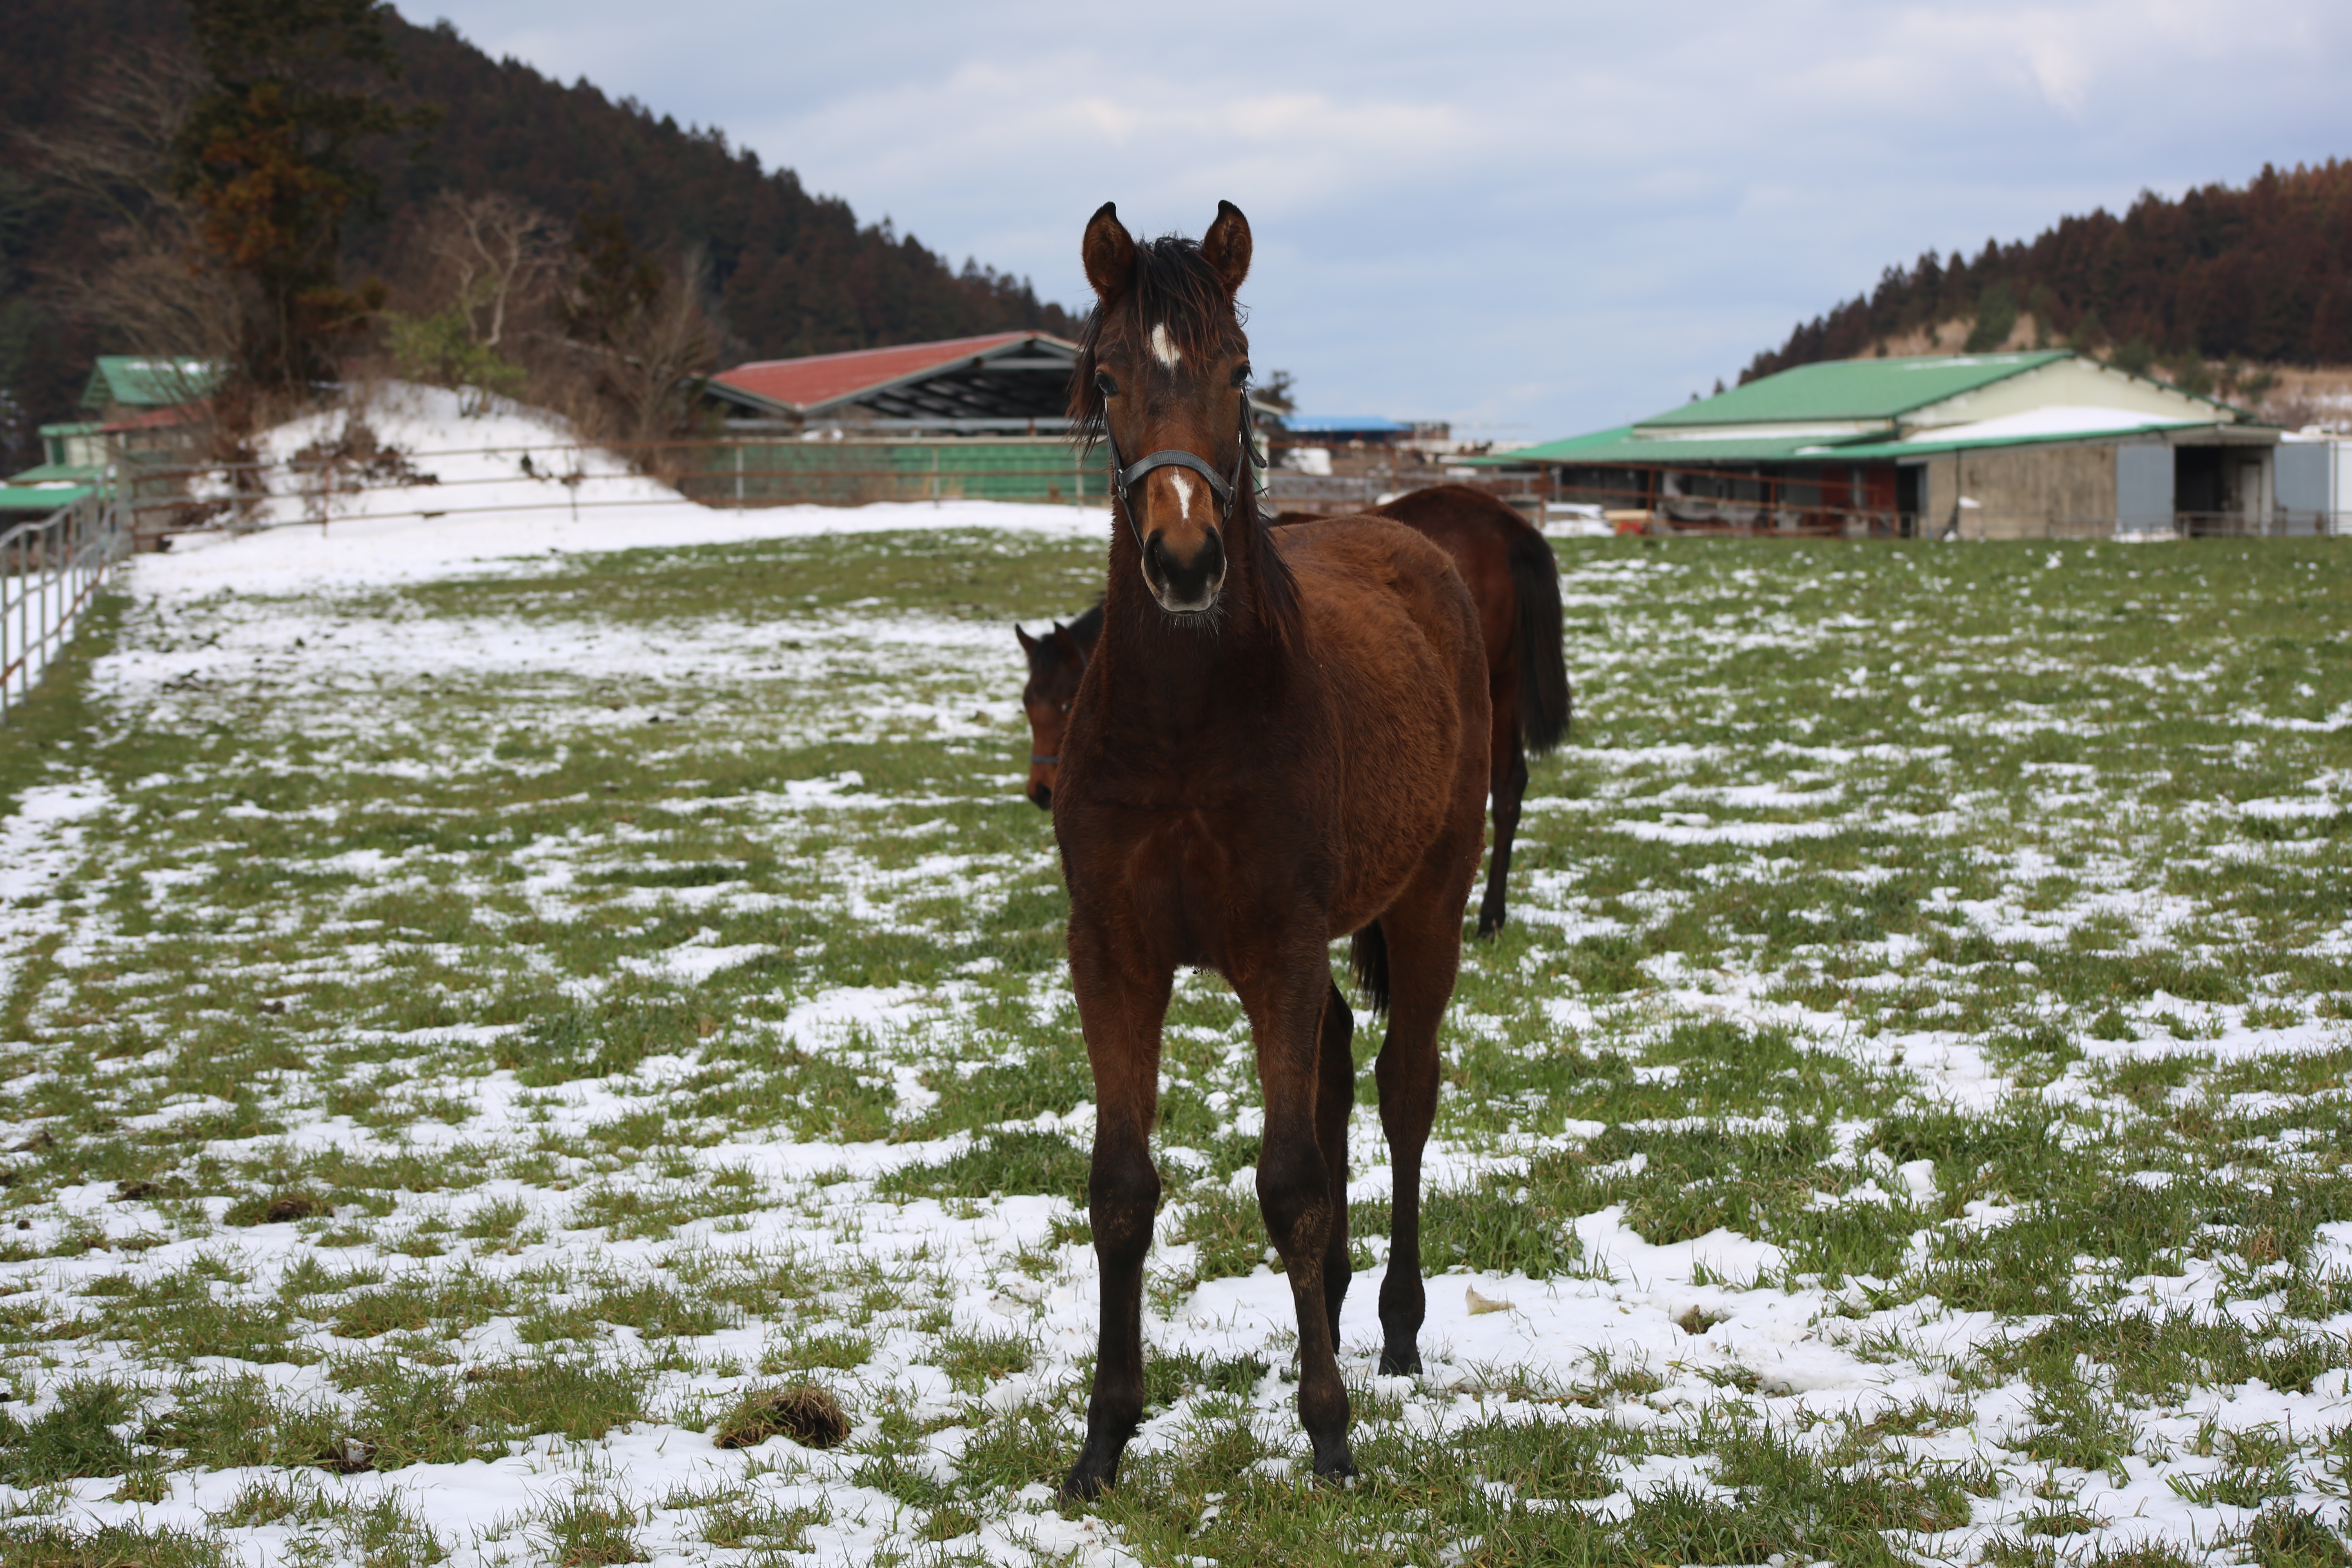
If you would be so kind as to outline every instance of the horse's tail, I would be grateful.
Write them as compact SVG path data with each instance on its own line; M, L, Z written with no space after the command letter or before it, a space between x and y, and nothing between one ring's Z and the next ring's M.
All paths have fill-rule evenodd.
M1521 738L1528 752L1539 756L1556 748L1567 735L1572 713L1572 696L1564 664L1561 607L1557 563L1549 545L1540 532L1529 527L1514 534L1507 549L1507 563L1517 604L1517 689Z
M1355 933L1351 942L1351 967L1363 994L1368 1010L1376 1015L1387 1012L1391 999L1391 980L1389 952L1382 927L1376 921Z

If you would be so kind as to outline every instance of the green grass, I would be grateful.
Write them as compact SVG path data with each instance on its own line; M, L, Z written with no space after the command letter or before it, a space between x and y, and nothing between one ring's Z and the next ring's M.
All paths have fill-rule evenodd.
M113 598L0 739L0 809L58 783L93 792L76 858L0 925L0 1459L30 1511L0 1521L8 1563L208 1564L278 1529L294 1558L422 1568L457 1550L586 1564L722 1551L777 1567L852 1529L871 1562L974 1562L973 1532L1034 1533L1082 1423L1096 1288L1086 1205L1092 1083L1062 966L1063 896L1047 820L1024 801L1013 621L1069 615L1099 587L1100 542L949 531L582 554L393 590L257 601ZM1213 975L1181 979L1164 1031L1156 1151L1165 1188L1146 1319L1148 1426L1095 1522L1142 1562L1461 1563L2347 1563L2336 1502L2352 1478L2342 1226L2352 1221L2352 910L2339 869L2352 830L2352 580L2336 542L1987 546L1561 542L1578 731L1535 771L1502 938L1464 950L1423 1232L1438 1316L1419 1383L1375 1379L1362 1331L1345 1346L1362 1479L1343 1492L1301 1485L1290 1337L1223 1322L1217 1303L1280 1298L1254 1189L1258 1098L1240 1011ZM709 1440L761 1389L807 1383L837 1398L851 1431L835 1450ZM429 1506L440 1466L505 1466L528 1507L456 1523ZM205 1472L256 1468L194 1533L141 1519ZM1375 1179L1349 1205L1360 1298L1387 1258L1390 1203ZM1381 1026L1364 1020L1352 1162L1360 1178L1384 1163L1370 1071ZM2177 1510L2154 1544L2108 1497L2123 1478ZM46 1501L70 1485L123 1512L67 1525ZM1801 1394L1802 1358L1845 1358L1846 1381ZM633 1479L647 1450L720 1468ZM399 1471L416 1507L344 1480ZM141 673L161 655L194 661L168 685ZM1509 1310L1460 1320L1467 1288Z
M133 1413L136 1397L120 1385L101 1379L70 1381L58 1390L54 1405L37 1418L24 1423L0 1409L0 1479L14 1486L30 1488L71 1478L119 1474L131 1462L132 1453L113 1429Z

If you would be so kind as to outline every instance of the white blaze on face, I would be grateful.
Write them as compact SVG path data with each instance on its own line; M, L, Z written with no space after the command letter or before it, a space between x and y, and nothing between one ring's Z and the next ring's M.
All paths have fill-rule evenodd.
M1150 338L1152 354L1164 367L1172 370L1181 363L1181 354L1173 343L1165 325L1161 323L1154 325Z
M1189 521L1191 499L1192 494L1192 484L1187 477L1180 473L1171 473L1169 477L1175 489L1180 507L1180 516Z

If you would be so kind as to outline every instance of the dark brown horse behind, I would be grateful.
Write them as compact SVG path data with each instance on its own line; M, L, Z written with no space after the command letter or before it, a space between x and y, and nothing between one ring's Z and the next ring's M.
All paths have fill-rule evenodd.
M1231 983L1249 1020L1265 1110L1256 1191L1295 1300L1301 1370L1298 1405L1319 1477L1350 1475L1348 1395L1336 1360L1340 1307L1349 1281L1346 1121L1355 1094L1351 1013L1328 973L1328 942L1352 934L1367 986L1391 1025L1374 1069L1394 1180L1390 1255L1380 1298L1383 1371L1417 1371L1424 1300L1419 1258L1420 1169L1439 1088L1438 1026L1456 979L1463 910L1480 848L1490 710L1477 611L1444 552L1395 521L1358 515L1274 531L1257 514L1247 437L1247 347L1234 306L1253 247L1246 220L1228 203L1199 244L1171 237L1139 247L1107 203L1087 226L1081 254L1097 298L1073 376L1073 417L1109 448L1115 495L1101 631L1065 729L1052 811L1070 900L1069 964L1098 1104L1087 1195L1101 1278L1100 1337L1085 1444L1063 1486L1080 1498L1109 1487L1143 1408L1141 1281L1161 1187L1150 1158L1163 1020L1179 968L1213 968Z
M1507 875L1528 779L1527 758L1556 749L1568 731L1572 701L1564 663L1557 563L1546 540L1519 512L1486 493L1460 484L1418 489L1373 510L1371 515L1393 518L1444 548L1478 607L1492 712L1488 784L1494 838L1476 934L1490 938L1506 923ZM1039 637L1015 626L1030 671L1022 699L1033 736L1025 795L1040 807L1051 808L1063 729L1103 623L1099 605ZM1277 527L1315 521L1305 514L1286 513L1274 520Z

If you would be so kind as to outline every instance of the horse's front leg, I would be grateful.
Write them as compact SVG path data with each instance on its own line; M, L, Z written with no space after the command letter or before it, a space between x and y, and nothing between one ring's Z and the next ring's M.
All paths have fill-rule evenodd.
M1318 1127L1318 1103L1328 1100L1322 1070L1327 995L1335 996L1325 948L1317 931L1296 943L1300 952L1233 979L1253 1026L1265 1116L1256 1182L1263 1213L1293 1292L1301 1365L1298 1413L1314 1451L1315 1474L1333 1479L1357 1473L1347 1439L1350 1404L1337 1365L1334 1302L1325 1290L1328 1258L1334 1237L1344 1237L1345 1215L1323 1144L1328 1130ZM1344 1167L1344 1142L1334 1153Z
M1155 1115L1161 1026L1172 986L1172 973L1140 961L1140 955L1114 952L1108 933L1074 919L1069 937L1073 984L1096 1087L1097 1115L1088 1189L1090 1223L1100 1272L1100 1310L1097 1354L1084 1447L1061 1487L1066 1497L1093 1498L1115 1485L1121 1454L1139 1422L1144 1398L1140 1317L1144 1270L1161 1187L1150 1156L1149 1135Z

